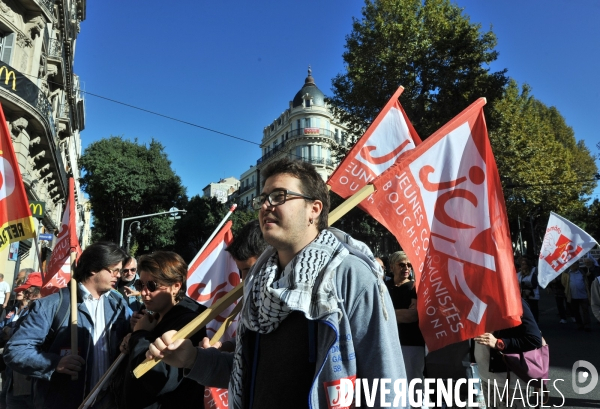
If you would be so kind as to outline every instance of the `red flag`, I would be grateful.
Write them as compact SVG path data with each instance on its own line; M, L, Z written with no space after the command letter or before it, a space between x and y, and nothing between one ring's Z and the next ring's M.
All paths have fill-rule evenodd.
M231 231L232 221L228 221L202 253L193 260L188 269L187 284L187 295L201 304L208 307L225 295L239 284L241 280L237 266L232 257L225 249L233 239L233 235ZM237 303L234 303L207 325L207 334L209 338L213 336L223 322L231 312ZM228 328L223 338L224 342L234 338L237 321Z
M497 169L487 134L483 110L485 99L481 98L452 120L373 182L377 190L374 196L380 212L387 222L415 269L418 298L419 324L428 347L432 350L491 331L519 325L522 311L504 200Z
M232 221L228 221L202 253L197 255L190 265L187 278L187 295L201 304L208 307L225 295L239 284L241 280L238 269L231 255L225 249L233 240L233 235L231 231ZM228 407L228 389L205 387L204 406L208 408L224 409ZM207 325L207 336L211 338L229 315L230 315L237 302L229 307ZM224 334L222 341L227 341L235 338L235 333L237 326L237 317Z
M78 240L76 231L75 205L74 192L74 181L72 177L69 180L69 195L62 218L61 227L56 244L54 248L44 276L43 285L41 292L43 296L53 293L66 286L71 277L70 270L70 256L71 252L76 252L78 257L82 253Z
M10 243L19 241L35 237L34 223L22 179L18 162L13 147L11 138L1 105L0 106L0 251L4 250Z
M330 177L327 183L333 191L343 198L348 198L380 175L406 153L416 147L421 141L397 99L405 89L401 86L392 97L367 130L340 164L336 170ZM358 206L387 228L386 220L381 216L371 195Z

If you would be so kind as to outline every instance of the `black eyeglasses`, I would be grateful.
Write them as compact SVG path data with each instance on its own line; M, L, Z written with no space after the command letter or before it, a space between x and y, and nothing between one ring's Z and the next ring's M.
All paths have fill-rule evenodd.
M300 193L295 192L285 189L277 189L268 194L262 194L256 197L252 201L252 205L255 210L260 210L267 199L270 206L277 206L281 205L285 203L288 195L298 196L309 200L318 200Z
M141 292L143 290L144 286L148 289L148 291L152 292L156 291L159 286L155 281L149 281L145 283L142 280L138 279L134 282L134 286L136 290Z
M403 269L403 268L407 268L412 269L412 264L410 263L405 263L399 262L398 265L399 267Z
M121 273L126 274L131 271L133 273L135 273L137 270L137 268L132 268L128 269L123 269L122 268Z

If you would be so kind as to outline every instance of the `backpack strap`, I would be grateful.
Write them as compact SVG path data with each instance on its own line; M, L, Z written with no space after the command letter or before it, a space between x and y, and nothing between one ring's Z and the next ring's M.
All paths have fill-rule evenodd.
M70 293L68 288L61 288L59 291L59 298L58 307L54 314L50 330L46 337L42 349L46 351L50 348L56 336L58 331L64 324L67 320L70 313L69 309L70 305Z

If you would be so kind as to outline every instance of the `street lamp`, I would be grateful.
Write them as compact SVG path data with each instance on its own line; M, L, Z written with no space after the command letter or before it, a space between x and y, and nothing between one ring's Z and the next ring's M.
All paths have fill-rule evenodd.
M168 211L150 214L148 215L142 215L125 218L121 218L121 227L119 239L119 247L123 248L123 240L124 222L128 220L140 219L145 218L153 217L161 215L170 214L173 216L180 212L185 214L188 211L184 210L180 210L176 208L173 208Z
M129 253L130 249L130 244L132 236L132 234L131 229L134 224L137 224L136 231L137 232L139 232L141 229L141 222L139 221L135 221L131 223L130 223L128 231L127 240L127 253Z

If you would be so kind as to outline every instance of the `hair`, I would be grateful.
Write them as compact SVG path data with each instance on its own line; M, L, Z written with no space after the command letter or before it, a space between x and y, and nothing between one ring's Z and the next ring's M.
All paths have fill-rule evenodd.
M22 284L26 281L30 274L34 272L35 270L31 268L24 268L19 271L18 274L24 272L24 276L22 280L21 279L17 279L15 283L15 287L16 287Z
M123 267L124 267L128 264L133 260L135 260L135 257L131 256L132 255L127 255L125 259L123 261Z
M317 172L315 167L311 164L298 160L293 160L286 157L269 165L262 171L262 177L265 181L272 176L283 174L289 175L299 179L301 188L301 193L311 197L315 200L321 201L323 206L316 225L319 231L326 229L328 226L328 216L330 205L329 193L326 185L322 178ZM303 199L308 202L311 199Z
M138 261L138 272L144 271L151 275L158 284L163 285L170 286L181 282L181 287L175 298L176 301L180 301L185 295L186 291L186 280L188 267L182 257L176 253L169 251L157 251L150 254L142 255Z
M25 290L26 291L28 290L29 297L34 296L38 296L41 292L41 287L36 286L32 286Z
M98 272L110 266L123 262L128 255L119 247L115 243L109 242L97 242L87 247L79 257L73 275L75 279L80 282L85 282L88 278L92 276L92 272Z
M394 265L400 261L402 259L409 259L404 251L396 251L389 256L389 264L390 266Z
M259 257L268 245L263 239L262 232L260 228L260 224L258 220L254 220L245 224L225 250L230 253L233 258L240 261L245 261L252 257Z
M4 274L0 273L0 279L3 279L4 278Z

